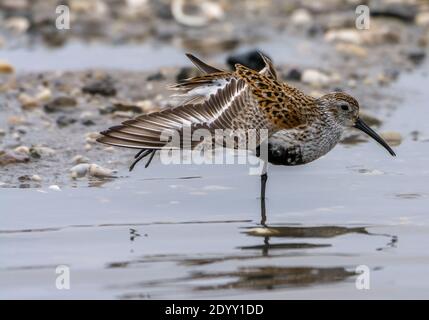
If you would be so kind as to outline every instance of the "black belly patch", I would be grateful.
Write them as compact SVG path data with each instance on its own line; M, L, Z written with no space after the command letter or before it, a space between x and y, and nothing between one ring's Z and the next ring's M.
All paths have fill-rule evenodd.
M287 148L278 145L268 144L268 162L275 165L281 165L290 166L305 164L302 154L300 146L292 146ZM260 157L260 150L258 146L257 152L257 156Z

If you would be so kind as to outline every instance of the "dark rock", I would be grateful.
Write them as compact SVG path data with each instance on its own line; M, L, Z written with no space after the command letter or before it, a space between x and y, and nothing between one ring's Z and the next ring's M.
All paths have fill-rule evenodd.
M76 99L72 97L64 96L60 96L47 103L44 107L45 112L50 113L52 113L62 111L70 111L72 107L76 106Z
M61 116L57 118L56 122L58 126L62 128L70 125L75 123L76 121L76 119L63 115L61 115Z
M143 111L141 107L132 104L122 103L118 102L113 105L113 110L112 112L120 111L123 112L132 112L138 114L142 113Z
M235 69L235 64L239 63L240 64L257 71L260 71L263 67L264 69L265 64L259 53L260 51L256 50L252 50L241 54L233 55L232 55L228 57L226 62L232 71L233 70Z
M31 181L31 176L27 175L22 175L24 176L20 176L18 177L18 181L21 182Z
M400 71L397 69L388 69L384 70L384 76L393 81L393 80L397 80L398 76L400 75Z
M313 24L307 29L307 33L309 37L315 37L323 35L327 30L326 26L324 26L320 24Z
M29 156L21 153L10 151L6 151L0 150L0 166L4 166L6 165L20 163L24 163L29 161Z
M301 81L302 74L301 70L300 70L296 68L291 68L287 73L283 75L283 79L287 81Z
M93 120L89 119L86 119L81 121L82 125L89 126L95 125L95 122Z
M422 63L426 56L426 53L422 50L413 50L415 51L410 51L407 55L408 59L413 63L417 65Z
M157 73L150 75L145 79L148 81L161 81L166 79L166 78L161 72L157 72Z
M97 80L84 86L81 90L85 93L94 94L98 94L104 96L115 96L117 91L114 85L113 80L109 77L107 77L100 80Z
M385 4L381 3L377 5L376 4L372 5L370 11L371 16L378 17L384 17L395 18L407 22L413 22L418 11L416 6L411 4L399 3L387 3Z
M111 114L115 111L115 106L111 105L106 105L108 106L102 106L98 109L100 114L102 115Z

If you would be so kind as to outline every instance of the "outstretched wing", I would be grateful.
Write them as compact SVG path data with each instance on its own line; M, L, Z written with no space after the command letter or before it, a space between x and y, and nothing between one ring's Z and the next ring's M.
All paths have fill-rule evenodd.
M229 129L233 130L240 129L260 129L269 127L269 123L264 117L249 87L243 79L238 78L233 74L222 74L199 77L178 85L183 88L198 88L203 91L204 86L210 87L222 80L222 85L218 86L217 91L204 101L197 104L187 104L171 109L149 114L141 115L134 119L125 121L121 125L112 127L100 133L104 136L97 141L107 144L117 146L140 149L161 149L166 146L167 141L163 141L162 137L177 135L182 142L180 146L189 145L189 141L184 141L184 128L197 129L206 129L213 134L216 129ZM199 143L199 141L192 141L192 147Z

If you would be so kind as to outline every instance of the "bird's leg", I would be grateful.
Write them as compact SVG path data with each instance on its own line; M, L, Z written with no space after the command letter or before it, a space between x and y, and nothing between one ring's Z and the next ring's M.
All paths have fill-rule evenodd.
M129 169L130 173L132 171L136 164L153 151L152 149L142 149L135 155L135 159L133 163L131 165Z
M267 162L264 162L263 172L261 175L261 192L260 196L261 206L261 225L265 227L266 227L266 210L265 199L266 183L268 178L267 171Z

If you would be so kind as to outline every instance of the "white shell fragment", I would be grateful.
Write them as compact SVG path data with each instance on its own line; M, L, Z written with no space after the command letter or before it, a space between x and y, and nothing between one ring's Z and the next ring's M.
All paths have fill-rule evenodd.
M72 179L82 178L83 177L87 176L101 178L112 178L116 172L115 170L108 169L95 164L82 163L75 166L70 169L70 175Z
M117 172L114 170L108 169L100 166L96 164L91 164L89 167L89 168L88 172L90 176L102 178L111 178Z

